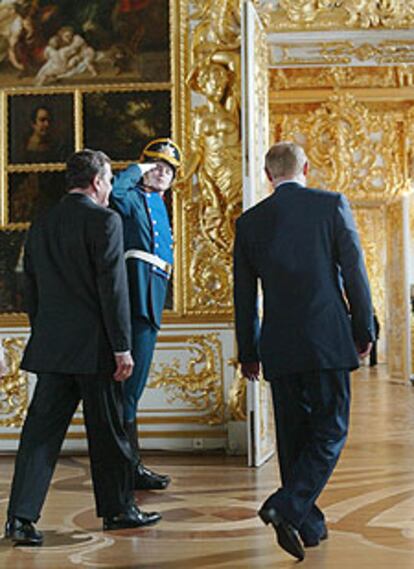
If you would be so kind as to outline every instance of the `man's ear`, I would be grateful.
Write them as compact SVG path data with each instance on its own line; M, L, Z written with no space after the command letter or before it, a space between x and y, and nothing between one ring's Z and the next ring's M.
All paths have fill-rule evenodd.
M273 182L273 177L267 167L265 167L265 172L268 179L272 184Z
M308 175L309 169L309 163L310 162L306 161L303 168L303 175L306 176Z
M91 185L94 191L96 192L99 187L100 182L100 178L98 174L94 176L91 181Z

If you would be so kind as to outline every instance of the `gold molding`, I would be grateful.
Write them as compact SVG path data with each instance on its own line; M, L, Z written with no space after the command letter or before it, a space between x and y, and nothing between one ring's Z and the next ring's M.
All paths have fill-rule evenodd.
M19 369L22 354L26 341L24 338L16 337L3 339L3 345L6 357L6 361L8 372L0 383L0 427L19 427L23 424L29 400L28 391L28 373Z
M386 322L387 316L387 292L386 272L385 268L387 265L387 227L386 206L374 207L362 207L353 207L353 213L360 237L363 250L370 284L374 307L381 326Z
M280 42L276 43L277 49L271 43L269 49L271 66L276 68L282 66L292 68L296 67L345 65L357 65L359 61L371 66L380 65L403 65L414 64L414 42L410 40L385 40L379 43L369 42L359 43L355 41L335 41L316 42L310 41L305 44Z
M408 378L411 371L406 369L407 332L405 328L405 303L405 283L407 276L407 269L405 265L403 223L404 205L402 200L398 200L387 207L387 255L388 277L387 289L389 306L393 309L388 311L387 364L391 377Z
M411 1L391 0L384 1L378 0L277 0L253 0L262 18L268 32L315 30L358 29L382 29L409 28L414 26L414 6Z
M354 89L375 89L377 98L382 94L384 89L395 89L394 96L401 92L401 88L414 86L414 65L407 65L403 64L395 66L373 67L345 67L335 66L319 68L293 68L277 69L273 68L269 70L270 94L274 93L273 100L280 98L280 92L296 90L311 89L319 92L323 89L347 88L347 90ZM407 97L407 93L405 89L402 96Z

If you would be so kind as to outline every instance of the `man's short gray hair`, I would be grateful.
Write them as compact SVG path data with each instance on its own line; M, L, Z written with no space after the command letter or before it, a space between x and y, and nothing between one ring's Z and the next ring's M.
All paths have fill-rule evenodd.
M292 142L279 142L271 147L268 151L265 158L265 166L269 173L275 178L290 176L294 177L303 173L304 166L307 161L306 155L302 147Z
M85 149L74 153L68 158L66 165L66 184L67 190L78 188L86 189L97 175L102 177L105 173L105 165L110 163L110 158L103 152L89 149Z

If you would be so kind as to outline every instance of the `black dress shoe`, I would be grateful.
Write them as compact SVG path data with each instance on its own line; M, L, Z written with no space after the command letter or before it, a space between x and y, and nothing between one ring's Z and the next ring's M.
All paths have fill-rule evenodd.
M302 538L303 543L305 548L314 547L315 547L319 545L321 541L326 540L328 537L328 531L326 527L324 531L319 538Z
M258 513L259 516L266 525L271 523L276 533L278 544L287 552L299 560L303 560L305 556L304 550L300 541L298 531L273 508L261 508Z
M42 533L37 530L31 521L15 517L7 520L5 527L5 533L4 537L11 540L15 545L26 545L37 546L42 545L43 539Z
M136 468L135 475L135 482L134 486L135 490L162 490L167 488L171 480L169 476L165 475L158 474L152 471L141 463L139 463Z
M145 512L140 510L137 506L133 505L125 513L121 513L117 515L103 518L103 527L104 531L131 528L143 527L156 524L161 518L161 514L157 512Z

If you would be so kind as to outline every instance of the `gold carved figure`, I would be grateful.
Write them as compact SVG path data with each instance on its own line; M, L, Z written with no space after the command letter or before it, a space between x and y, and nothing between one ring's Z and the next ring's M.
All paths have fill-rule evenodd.
M201 228L202 235L216 248L224 252L230 252L234 235L234 221L241 211L241 184L240 108L236 84L237 79L234 54L221 52L215 54L207 60L200 60L194 67L188 79L188 83L191 88L205 97L207 103L194 109L193 117L190 159L187 166L184 182L197 173L200 190Z

